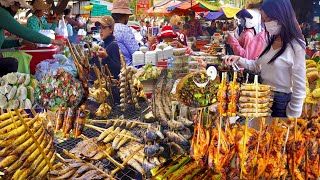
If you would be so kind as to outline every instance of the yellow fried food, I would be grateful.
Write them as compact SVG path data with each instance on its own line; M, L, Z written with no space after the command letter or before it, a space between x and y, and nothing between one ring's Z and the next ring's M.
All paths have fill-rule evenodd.
M240 87L241 90L250 91L255 91L256 89L256 85L252 84L247 84L245 85ZM266 91L271 90L271 86L262 84L260 84L257 86L257 90L260 91Z
M267 113L267 112L271 110L268 108L261 108L263 109L256 108L258 109L254 108L242 108L244 109L240 109L240 113Z
M242 103L256 103L256 102L260 104L263 103L267 103L273 100L271 97L269 97L257 98L257 101L256 98L247 97L240 96L242 97L239 98L239 102Z
M245 117L267 117L271 115L270 113L241 113L240 116Z
M3 168L7 167L13 163L18 159L18 156L14 155L10 155L6 157L0 162L0 169L5 169Z
M32 138L30 136L29 139L28 139L23 143L17 147L13 150L12 154L19 154L26 150L29 147L34 143ZM44 131L43 133L43 128L40 128L34 135L37 139L40 138L38 139L42 139L45 133Z
M4 134L0 134L0 139L2 140L7 139L14 138L21 135L25 132L26 132L26 130L25 126L21 126L16 129L13 129L13 130L9 132ZM26 122L28 126L30 126L35 123L36 119L37 118L34 118L30 120L31 121Z
M241 91L241 93L239 93L243 96L254 97L258 96L256 97L264 97L270 95L271 91L267 90L269 91L260 92L258 91L259 92L251 91Z
M260 104L250 103L241 103L239 104L240 108L253 108L257 107L258 108L262 108L271 107L272 105L272 103L264 103Z
M13 124L13 122L11 118L4 120L1 122L0 123L0 129L2 129L2 128L7 126ZM22 114L21 116L24 118L28 117L28 114ZM18 121L16 120L18 120L17 116L14 116L14 120Z
M47 164L47 163L44 158L41 162L33 172L31 176L32 177L38 177L38 174L44 169ZM48 160L49 158L51 163L52 159L54 160L54 153L52 153L51 156L48 156Z

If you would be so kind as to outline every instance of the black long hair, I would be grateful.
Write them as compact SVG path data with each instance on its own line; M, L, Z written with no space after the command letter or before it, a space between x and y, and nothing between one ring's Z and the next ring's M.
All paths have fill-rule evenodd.
M305 49L305 45L304 38L302 32L299 27L299 25L295 17L296 17L295 13L292 7L290 0L264 0L262 5L261 8L268 17L273 20L277 20L280 25L282 26L281 29L280 34L279 34L283 45L278 53L276 53L268 63L269 64L273 63L279 56L283 54L289 44L293 47L291 43L293 39L297 40L300 46ZM261 57L265 54L270 50L272 45L276 39L276 36L272 36L268 38L268 45L265 50L264 50L260 56Z

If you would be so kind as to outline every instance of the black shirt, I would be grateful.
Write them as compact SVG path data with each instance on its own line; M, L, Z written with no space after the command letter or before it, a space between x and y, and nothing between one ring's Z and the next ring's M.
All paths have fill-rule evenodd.
M216 27L212 28L211 27L207 27L206 29L207 31L210 35L211 36L215 35L214 34L217 30L217 28Z

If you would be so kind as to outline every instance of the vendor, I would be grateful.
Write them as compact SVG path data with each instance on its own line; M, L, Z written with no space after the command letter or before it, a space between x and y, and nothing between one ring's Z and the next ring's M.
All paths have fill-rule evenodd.
M78 30L84 26L85 25L71 18L71 9L66 9L65 11L64 9L64 14L66 19L71 26L72 26L72 30L73 30L72 36L69 36L68 38L71 44L72 43L79 43L77 39L78 35Z
M139 45L135 38L135 37L130 27L127 25L129 18L132 14L130 10L129 1L125 0L116 0L113 2L112 17L114 18L115 22L114 35L118 44L119 47L125 59L126 63L128 66L132 65L132 55L134 52L139 50Z
M117 43L113 34L114 30L115 23L114 19L110 16L103 16L99 21L95 23L95 26L100 28L100 36L103 41L102 47L98 50L97 54L98 58L93 58L91 64L95 64L99 67L100 67L100 63L104 66L106 63L113 77L117 80L119 80L120 68L121 70L120 52L119 47ZM120 103L120 96L119 89L116 87L112 87L112 92L114 100L116 104ZM90 74L94 74L93 69ZM100 57L101 61L98 59Z
M11 2L7 1L0 1L0 17L2 18L0 22L0 49L10 48L15 47L19 47L22 41L16 40L6 40L5 37L4 31L8 31L8 32L26 40L35 43L46 44L63 45L64 43L61 39L56 40L50 39L50 38L32 30L22 25L12 17L17 13L20 8L29 8L30 6L23 0L21 0L18 2L12 0ZM12 72L16 72L18 67L18 62L16 59L8 58L4 58L0 57L0 77L8 73Z
M212 20L210 26L206 28L206 32L208 36L212 36L216 33L217 29L216 24L214 20Z
M46 11L48 11L51 6L51 5L46 4L43 0L35 0L33 4L33 11L34 11L32 16L28 18L27 23L27 27L34 30L38 32L39 31L45 29L49 30L47 29L55 30L58 24L57 20L53 20L55 21L50 26L44 17Z
M173 30L171 26L164 26L161 30L161 32L159 36L158 37L159 43L164 42L162 43L167 43L167 44L172 46L176 48L187 48L187 54L192 54L192 50L187 46L184 45L177 40L177 35ZM154 50L156 48L157 44L154 44L151 49L152 50Z
M110 16L103 16L99 21L95 23L96 27L100 27L100 36L103 41L102 47L101 47L97 53L98 54L96 55L102 59L102 65L107 64L109 68L111 73L115 79L119 79L119 77L121 66L120 58L119 47L117 43L113 34L114 28L114 23L115 25L114 19ZM98 67L100 66L99 62L95 62Z
M290 0L264 0L261 9L262 20L265 24L266 29L270 36L265 46L266 47L262 53L256 61L249 60L238 56L227 56L225 59L225 63L229 65L237 63L247 69L253 70L256 72L261 72L261 76L264 84L268 84L275 88L274 91L274 99L272 109L271 107L273 117L288 117L297 118L301 116L303 104L306 94L306 77L305 46L304 38L296 20L294 11L291 4Z
M204 33L201 26L200 22L195 17L195 13L194 11L190 11L189 15L190 19L188 22L188 23L191 27L189 33L188 31L187 37L196 37L203 36L204 34Z
M185 35L181 29L181 20L180 16L177 15L173 15L170 20L170 25L171 25L173 30L177 35L177 40L182 44L186 46L187 45L187 41L186 34Z

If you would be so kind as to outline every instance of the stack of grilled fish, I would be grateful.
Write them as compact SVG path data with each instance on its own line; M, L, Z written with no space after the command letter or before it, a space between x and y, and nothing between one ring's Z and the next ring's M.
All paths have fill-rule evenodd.
M55 154L53 146L53 137L50 136L39 119L38 115L33 118L29 118L29 115L22 112L16 111L14 112L5 113L0 116L0 147L2 148L0 151L0 157L3 158L0 164L0 171L4 171L6 179L45 179L47 174L49 171L49 167L48 163L53 164L55 158ZM37 141L37 145L31 135L27 130L27 128L19 118L20 113L26 124L31 131L34 137ZM42 151L46 156L45 158L42 153ZM45 161L48 160L49 162Z
M90 163L86 163L85 161L78 159L68 159L64 160L65 165L62 166L57 170L50 171L50 178L51 180L64 179L82 179L80 180L89 179L108 179L109 175L108 174L108 170L104 169L102 164L98 164L98 163L94 165Z
M105 143L111 143L112 141L112 148L116 150L120 148L122 146L131 141L132 138L139 140L136 138L132 132L125 130L127 129L122 129L122 131L120 127L111 126L103 132L101 133L97 140L99 142L103 141Z
M171 108L170 108L172 104L171 98L170 96L172 88L174 84L174 80L173 78L169 78L169 74L167 70L166 69L162 70L161 74L156 84L155 91L155 104L154 104L156 108L152 108L156 110L153 112L156 117L160 121L162 125L167 126L167 119L171 119L172 115Z
M120 95L121 99L120 102L120 106L123 111L125 111L128 105L129 104L133 104L135 108L139 108L140 107L138 101L138 94L137 90L134 86L134 82L135 78L134 74L136 73L136 69L133 68L135 67L124 67L121 69L120 76Z
M121 147L117 153L117 154L120 158L122 161L126 161L134 152L135 154L127 163L131 166L143 175L144 175L153 168L157 166L166 161L166 159L160 156L161 157L155 157L157 156L151 157L146 157L146 156L143 149L144 145L134 141L130 141L125 147Z
M106 157L107 155L107 154L111 156L114 154L114 150L111 148L111 144L98 143L96 138L93 139L80 141L74 148L69 151L78 157L80 157L92 160L100 160Z

